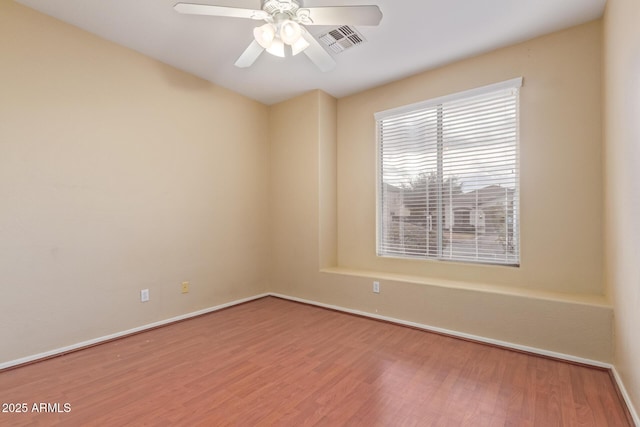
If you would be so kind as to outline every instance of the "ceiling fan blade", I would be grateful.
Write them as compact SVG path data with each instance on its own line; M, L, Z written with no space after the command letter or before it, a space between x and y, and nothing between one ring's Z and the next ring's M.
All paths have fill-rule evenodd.
M262 53L265 49L255 40L254 40L237 60L234 65L240 68L246 68L251 66L257 59Z
M219 6L184 3L178 3L173 7L176 11L183 14L206 15L227 17L244 18L259 20L266 19L269 15L268 13L262 10L256 10Z
M331 56L309 32L303 29L302 34L304 38L310 45L302 52L323 72L331 71L335 67L336 63L332 56Z
M301 9L297 12L300 23L307 25L342 25L365 26L378 26L383 16L378 6L374 5L367 6L347 6L325 7L317 7Z

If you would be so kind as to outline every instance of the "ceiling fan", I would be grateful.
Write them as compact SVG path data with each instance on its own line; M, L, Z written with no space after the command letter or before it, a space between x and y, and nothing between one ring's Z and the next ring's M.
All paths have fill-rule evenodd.
M375 26L379 24L382 18L382 14L378 6L372 5L321 7L302 8L299 0L264 0L261 10L248 9L211 5L184 3L178 3L173 7L178 13L253 19L267 22L253 29L254 40L234 64L238 67L243 68L250 67L265 50L270 54L280 57L285 57L285 45L294 56L302 52L323 72L331 70L335 65L334 59L307 30L304 26L312 25L335 26L333 25Z

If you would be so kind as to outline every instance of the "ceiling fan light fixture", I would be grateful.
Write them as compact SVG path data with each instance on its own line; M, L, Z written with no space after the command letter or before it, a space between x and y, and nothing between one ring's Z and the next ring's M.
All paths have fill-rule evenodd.
M285 49L283 41L278 38L274 38L272 42L268 48L266 48L267 52L275 56L284 58L285 56Z
M320 26L351 25L378 26L383 16L379 7L374 5L323 6L301 9L300 4L302 0L261 0L261 10L222 6L180 2L174 5L176 12L184 14L214 16L258 20L266 23L253 29L254 39L234 64L240 68L246 68L252 65L265 50L272 55L284 58L288 54L296 55L301 52L323 72L329 71L335 67L336 63L332 57L305 27L312 25ZM345 35L355 44L351 35Z
M300 37L291 47L292 51L292 55L294 56L303 51L310 46L310 43L302 37Z
M285 43L291 46L295 44L300 40L302 33L301 27L297 22L290 20L284 20L280 26L280 37L283 41Z
M272 24L268 23L254 29L253 31L255 40L260 44L263 48L268 49L272 46L276 37L276 30Z

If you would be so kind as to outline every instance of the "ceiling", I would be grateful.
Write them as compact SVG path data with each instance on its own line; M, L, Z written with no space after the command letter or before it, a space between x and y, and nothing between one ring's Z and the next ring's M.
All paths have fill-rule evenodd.
M20 3L163 62L266 104L272 104L314 89L320 89L336 97L342 97L448 63L596 19L602 16L606 0L302 0L303 7L377 4L384 15L379 27L356 27L368 42L334 55L337 65L332 71L323 74L303 55L279 59L264 52L250 69L237 69L233 64L253 39L252 28L263 22L244 19L179 14L173 10L173 5L180 0L15 0ZM260 9L261 0L193 0L194 3ZM336 27L307 27L316 36Z

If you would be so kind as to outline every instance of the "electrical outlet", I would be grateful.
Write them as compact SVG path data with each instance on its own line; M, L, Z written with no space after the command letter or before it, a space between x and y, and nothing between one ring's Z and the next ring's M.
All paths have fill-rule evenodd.
M141 302L148 302L150 297L149 293L149 289L143 289L142 291L141 289L140 296Z
M188 281L184 281L186 282L182 282L181 287L182 294L183 293L188 293L189 291L189 285L190 285Z
M373 292L376 293L380 293L380 283L378 281L374 281L373 284Z

